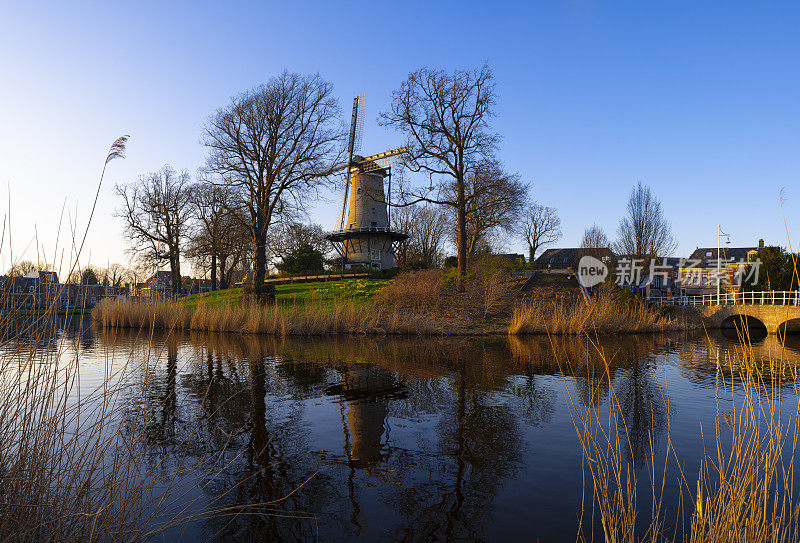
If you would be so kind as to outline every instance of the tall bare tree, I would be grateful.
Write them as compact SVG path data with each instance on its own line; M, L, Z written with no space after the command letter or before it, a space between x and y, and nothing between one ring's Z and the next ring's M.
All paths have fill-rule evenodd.
M12 265L7 271L7 275L17 277L21 277L33 272L39 271L39 267L36 264L29 260L23 260Z
M231 190L222 185L215 185L204 180L191 186L191 202L193 211L194 225L189 248L187 252L196 262L207 263L210 270L210 277L212 284L212 290L216 290L219 285L217 274L217 260L222 248L223 240L230 225L230 194Z
M259 296L263 288L267 261L267 233L276 216L303 205L303 197L325 180L324 176L332 170L344 134L338 104L333 95L333 86L317 75L306 76L285 72L266 83L233 98L229 105L217 111L208 121L205 127L204 144L209 148L208 169L219 176L220 182L228 185L238 192L250 231L254 257L254 286Z
M611 244L607 236L601 226L595 224L585 229L581 243L579 248L588 249L603 249L610 248Z
M668 256L676 249L677 245L672 233L671 223L665 218L662 210L661 203L652 193L649 187L640 182L632 190L628 199L626 216L620 221L614 246L617 253L637 258L647 259L658 256Z
M99 270L98 275L102 283L107 286L116 286L114 287L122 286L130 277L130 271L122 265L118 263L111 263L106 268Z
M537 203L533 203L525 210L521 225L521 232L529 248L529 262L533 262L539 249L549 244L553 243L561 237L561 221L555 208L543 206Z
M432 206L420 205L412 205L412 206L400 207L392 213L392 228L409 235L408 239L400 243L395 256L398 263L401 267L408 266L418 262L425 267L435 267L439 265L442 258L443 245L451 226L447 216L441 209Z
M505 172L497 161L487 161L478 166L475 170L469 172L466 178L465 206L466 224L466 249L468 257L473 257L480 246L490 244L489 234L502 232L509 233L515 230L524 207L528 189L527 185L522 182L519 175ZM455 200L457 196L457 187L455 183L451 183L445 192L447 199ZM456 243L458 241L457 214L453 213L454 222Z
M191 213L189 185L190 177L187 171L177 172L169 165L165 165L161 170L140 176L137 181L128 185L117 185L116 190L124 205L115 213L125 221L125 233L130 243L129 251L143 262L156 268L166 263L170 269L173 295L178 296L181 291L181 275L180 266L181 254L188 232L188 223Z
M428 185L414 189L407 187L401 188L401 197L408 203L423 201L455 208L457 230L458 262L458 287L462 290L467 260L467 215L468 209L467 176L492 156L499 138L488 126L495 100L495 94L492 71L487 64L479 68L465 71L457 70L451 73L424 67L412 72L394 93L389 111L380 115L380 125L396 127L407 135L408 158L406 165L413 171L426 173L429 181Z

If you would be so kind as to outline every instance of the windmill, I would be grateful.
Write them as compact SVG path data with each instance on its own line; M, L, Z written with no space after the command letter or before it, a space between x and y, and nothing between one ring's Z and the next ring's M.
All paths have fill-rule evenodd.
M347 151L347 162L333 169L332 173L344 171L345 183L338 230L330 233L326 237L333 245L342 258L342 267L362 266L371 269L386 269L394 267L395 245L408 238L407 234L391 230L387 203L391 196L391 166L402 162L406 147L393 149L365 157L359 155L363 133L364 106L362 96L358 96L354 100ZM387 177L389 181L388 199L384 190L384 181Z

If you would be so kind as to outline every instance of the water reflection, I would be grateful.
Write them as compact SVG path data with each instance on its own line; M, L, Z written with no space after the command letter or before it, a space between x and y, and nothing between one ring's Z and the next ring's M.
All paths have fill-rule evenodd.
M694 462L703 454L698 425L713 427L716 400L734 382L742 365L790 383L800 359L800 343L790 341L785 349L771 335L744 347L721 335L646 335L598 340L567 338L390 338L341 337L290 339L218 334L154 335L98 330L91 337L96 344L83 360L87 371L102 367L106 359L129 360L127 415L146 413L150 424L127 429L149 443L146 461L156 470L190 463L212 465L216 473L192 490L209 508L261 504L238 514L212 516L167 535L224 540L449 541L506 540L521 536L549 541L575 537L583 489L580 457L570 406L607 406L612 388L626 420L621 437L629 441L628 458L640 470L653 447L662 451L670 421L674 446Z

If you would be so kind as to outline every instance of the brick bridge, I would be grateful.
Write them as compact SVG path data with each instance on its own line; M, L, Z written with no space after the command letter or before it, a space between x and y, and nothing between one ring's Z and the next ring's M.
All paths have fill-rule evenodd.
M732 327L745 320L750 326L763 324L769 334L800 332L800 291L769 291L767 292L746 292L699 296L664 298L653 298L654 302L666 305L696 306L705 318L717 327Z
M794 306L741 304L743 305L736 305L702 306L701 313L713 324L720 327L731 327L744 320L751 326L761 324L765 326L769 334L776 334L779 330L783 333L800 332L800 307Z

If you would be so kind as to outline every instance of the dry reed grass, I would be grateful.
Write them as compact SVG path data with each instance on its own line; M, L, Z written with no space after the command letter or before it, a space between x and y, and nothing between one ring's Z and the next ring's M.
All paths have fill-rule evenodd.
M58 319L82 318L68 313L64 318L58 315L54 304L35 315L15 316L12 312L0 310L0 447L0 541L144 541L154 539L168 529L213 516L263 511L272 504L251 504L246 508L224 508L200 502L196 492L225 469L224 445L200 455L201 461L189 461L183 451L191 444L199 420L182 435L176 437L165 452L179 459L174 468L153 468L147 460L151 445L153 411L130 409L130 405L141 405L145 400L158 354L150 343L144 352L133 352L116 360L106 358L103 378L95 389L81 388L82 319L76 334L61 334ZM76 270L90 224L81 237L73 224L70 263L58 270L63 277ZM105 159L98 192L108 163L124 156L126 136L115 141ZM138 389L124 388L123 384L131 363L146 376ZM172 324L189 319L184 313L160 314L163 323ZM170 402L174 398L164 397L159 401ZM89 222L96 206L95 198Z
M605 334L647 332L659 332L683 330L697 325L683 318L668 316L663 309L656 307L636 298L623 301L616 295L608 291L601 291L588 306L580 296L557 296L553 298L536 298L524 300L514 308L509 329L509 334L558 334L579 335L601 333Z
M605 542L653 541L728 542L800 542L800 505L794 498L794 459L798 443L797 409L788 422L781 413L783 385L781 380L765 380L755 364L740 364L738 376L729 376L730 382L720 371L721 387L734 399L729 403L718 403L712 452L703 458L696 482L689 482L670 440L669 419L667 414L667 449L662 461L656 453L653 434L649 436L650 456L647 460L649 517L642 519L643 513L632 462L623 458L625 449L632 446L624 440L626 423L608 375L603 386L609 397L608 410L604 413L595 403L583 408L570 398L573 419L592 487L593 510L597 511ZM678 505L678 524L667 533L662 508L667 469L671 459L681 482L681 501ZM681 521L684 501L691 506L689 521ZM740 337L744 352L748 351L749 337L745 329ZM663 461L663 479L656 477L656 464ZM798 394L796 381L790 384L791 393ZM785 362L779 357L772 361L776 366ZM669 414L668 394L663 398Z
M267 306L251 304L244 304L189 308L177 305L144 305L129 301L118 301L104 300L93 309L93 320L104 327L121 327L153 329L207 331L212 332L232 332L248 334L293 335L322 335L336 333L359 334L430 334L441 333L441 328L435 323L421 315L410 314L391 307L332 300L313 302L298 306L276 304Z

